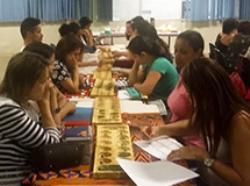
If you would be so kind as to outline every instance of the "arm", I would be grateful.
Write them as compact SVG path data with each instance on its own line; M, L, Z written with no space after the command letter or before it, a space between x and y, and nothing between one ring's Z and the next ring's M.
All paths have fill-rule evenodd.
M135 88L144 95L150 95L153 91L157 83L160 79L161 78L161 74L158 72L154 71L150 71L145 80L142 84L136 83L134 85Z
M250 174L250 150L249 146L250 136L250 118L249 114L248 116L241 114L237 114L233 119L231 123L230 133L229 138L229 146L231 151L232 163L232 167L227 166L220 162L216 161L212 167L213 170L219 175L226 180L232 185L241 186L245 186L250 185L250 180L248 179Z
M79 73L79 69L77 59L74 58L76 57L72 57L73 62L71 62L72 64L73 65L69 66L71 75L71 78L67 78L61 81L61 84L68 93L72 94L79 93L80 91L79 86L80 82Z
M210 167L218 176L222 178L231 185L238 186L246 186L250 185L249 175L250 173L250 151L249 147L250 133L250 116L247 118L240 116L232 120L230 129L229 140L229 145L232 161L232 165L225 164L219 160L215 159L211 167ZM209 156L205 149L196 147L184 147L178 150L172 151L168 157L169 160L173 160L177 158L190 159L197 160L203 162L205 158L208 158Z
M89 47L94 47L95 45L95 43L93 35L91 30L89 29L84 29L83 33L86 39L86 42Z
M165 125L142 128L143 131L147 136L154 137L162 135L173 136L177 137L181 136L185 136L197 134L198 132L195 128L189 125L189 121L187 118L186 120L182 120Z
M60 120L61 118L61 122L64 118L64 117L70 113L74 112L76 108L76 104L70 101L68 102L64 105L62 106L58 114L59 114Z
M131 86L138 82L141 82L143 80L144 74L139 68L140 66L139 64L135 62L133 65L133 66L129 74L128 81L129 86Z
M6 115L6 111L10 113L9 116L10 117L8 121L6 120L4 121L1 117L1 124L3 125L0 125L1 134L7 138L12 139L12 140L17 142L23 146L29 148L33 148L41 146L45 144L54 143L58 143L60 138L60 134L56 127L52 117L50 112L50 115L49 112L44 112L44 110L41 112L43 120L44 123L42 124L46 127L45 129L41 127L39 123L37 123L29 118L29 117L23 109L19 107L11 105L6 105L0 108L0 117ZM47 108L49 108L49 104L48 103Z
M51 86L53 87L50 87L50 105L52 114L55 121L58 127L61 127L62 122L65 116L70 113L75 111L76 106L75 105L73 102L69 102L55 86ZM61 100L61 104L60 102Z
M78 63L79 68L80 67L93 66L97 66L98 64L99 63L95 60L87 62L83 62L83 61Z
M128 51L112 51L112 53L114 56L114 57L118 58L123 56L127 58L129 58L129 54Z

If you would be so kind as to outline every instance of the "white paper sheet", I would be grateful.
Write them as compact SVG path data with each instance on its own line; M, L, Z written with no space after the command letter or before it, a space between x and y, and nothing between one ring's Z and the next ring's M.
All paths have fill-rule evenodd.
M120 100L121 108L121 112L124 113L159 113L159 110L157 106L155 105L144 104L142 101L132 100Z
M80 67L79 69L79 72L83 74L92 74L97 68L97 66L88 66L84 67Z
M94 99L88 98L84 97L86 98L82 98L78 96L72 96L70 99L70 101L72 101L76 103L76 107L92 108L93 108L93 105Z
M119 164L122 168L135 183L139 186L168 186L180 183L187 180L197 177L199 175L194 172L186 168L171 162L167 161L159 161L147 163L141 162L136 162L136 161L117 158L117 160Z
M117 97L122 100L125 100L123 99L128 100L130 99L130 96L127 90L119 90L118 93Z
M159 99L158 100L150 101L147 103L151 105L156 105L157 106L159 110L161 115L167 115L168 113L165 105L163 101Z
M144 140L134 141L135 144L139 147L153 156L162 160L166 160L167 156L169 155L172 150L174 150L178 149L184 145L181 144L173 138L172 138L165 136L161 136L159 137L153 138L149 140Z

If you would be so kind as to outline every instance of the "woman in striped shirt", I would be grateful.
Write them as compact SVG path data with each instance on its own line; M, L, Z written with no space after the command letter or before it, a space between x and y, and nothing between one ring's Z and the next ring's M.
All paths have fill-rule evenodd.
M50 110L49 99L49 89L48 84L49 76L48 61L47 61L39 55L28 52L23 52L12 57L8 64L4 79L0 87L0 185L20 185L23 178L30 172L31 168L29 164L29 160L31 150L47 144L58 143L60 139L60 134L56 127L56 123ZM30 99L38 103L41 114L41 123L33 120L30 117L25 106Z

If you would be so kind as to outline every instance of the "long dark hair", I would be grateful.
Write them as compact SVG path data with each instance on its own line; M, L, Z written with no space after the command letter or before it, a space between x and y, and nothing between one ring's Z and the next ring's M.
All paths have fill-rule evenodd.
M21 53L20 53L12 57L8 63L4 78L0 86L0 94L5 95L13 100L18 103L21 104L24 102L25 98L25 93L31 89L45 71L48 66L49 65L47 60L46 60L41 56L37 54L30 52L26 51Z
M183 79L184 83L192 101L193 109L192 117L190 120L190 124L200 130L202 134L208 151L209 151L213 157L218 149L219 143L222 138L228 141L228 134L231 120L235 114L239 113L242 110L250 111L249 105L240 97L239 97L232 84L230 80L226 71L219 65L207 58L202 57L194 60L194 61L186 66L183 72Z
M153 40L157 40L160 45L161 48L160 49L163 57L166 57L171 63L173 59L173 57L170 52L168 44L162 39L158 36L157 31L154 26L153 26L147 21L142 18L143 17L137 16L130 21L132 29L137 31L137 33L139 36L151 38Z
M148 37L136 36L136 37L132 39L127 47L128 50L135 54L142 54L140 53L145 52L155 57L164 57L164 54L162 54L161 47L158 41L156 40L154 40Z
M56 59L64 63L66 62L66 55L79 48L82 52L83 50L83 44L79 38L75 35L73 34L69 34L60 39L56 47Z

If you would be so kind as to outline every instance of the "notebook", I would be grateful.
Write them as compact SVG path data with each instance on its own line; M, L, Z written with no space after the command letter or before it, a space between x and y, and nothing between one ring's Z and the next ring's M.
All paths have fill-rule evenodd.
M84 141L91 140L92 132L92 127L87 125L85 126L69 126L65 127L64 135L63 136L66 142L67 141Z
M67 115L64 119L65 126L78 126L87 125L91 124L93 111L93 108L81 108L83 107L79 108L79 106L74 113Z

